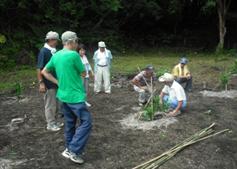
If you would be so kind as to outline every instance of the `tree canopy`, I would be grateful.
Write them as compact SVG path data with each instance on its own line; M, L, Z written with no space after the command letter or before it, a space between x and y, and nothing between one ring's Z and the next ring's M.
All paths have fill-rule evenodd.
M0 50L4 53L18 52L22 49L29 49L33 51L37 51L44 41L44 36L50 29L61 33L66 30L71 30L76 31L81 38L87 45L91 47L95 46L96 42L101 39L107 42L114 48L120 48L127 47L131 48L146 47L175 46L195 47L205 49L212 49L218 44L219 34L218 32L219 28L218 11L217 9L218 1L228 3L228 13L225 13L225 20L227 29L226 36L226 48L235 47L236 41L237 19L236 15L237 2L228 0L140 0L137 1L133 0L73 0L69 1L63 0L53 1L55 0L14 0L16 1L0 0L0 22L1 20L0 32L1 36L6 36L6 42L3 49L2 44ZM9 46L15 48L7 52Z

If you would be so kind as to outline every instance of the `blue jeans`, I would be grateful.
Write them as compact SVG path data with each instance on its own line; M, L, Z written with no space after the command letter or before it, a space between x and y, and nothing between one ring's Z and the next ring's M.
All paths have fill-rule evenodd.
M63 110L65 122L65 134L66 148L67 148L72 152L78 155L80 155L82 152L88 140L92 126L92 118L90 113L87 109L85 103L79 103L75 104L63 103ZM78 119L80 120L80 124L77 128L76 125L77 119Z
M163 98L163 101L168 104L170 108L175 109L178 105L178 100L177 99L173 99L171 98L167 95L166 94ZM182 105L181 110L184 110L187 106L187 102L188 101L184 100Z

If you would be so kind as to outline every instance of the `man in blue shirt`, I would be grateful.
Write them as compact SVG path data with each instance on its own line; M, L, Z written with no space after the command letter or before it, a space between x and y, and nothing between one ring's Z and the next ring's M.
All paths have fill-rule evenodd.
M58 102L56 98L56 95L57 85L49 81L42 76L41 71L45 66L51 58L54 53L56 53L56 48L59 38L59 36L57 32L49 31L51 32L48 32L45 39L46 43L45 42L43 49L42 47L38 55L37 64L37 74L39 85L39 91L40 93L44 93L44 99L45 115L47 123L47 130L53 131L57 131L61 129L62 124L56 122L56 115L58 111ZM56 75L54 72L54 77L56 77Z

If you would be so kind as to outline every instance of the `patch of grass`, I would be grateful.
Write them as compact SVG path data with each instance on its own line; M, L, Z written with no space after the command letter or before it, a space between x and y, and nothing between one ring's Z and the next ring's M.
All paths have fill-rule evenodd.
M22 94L22 90L26 87L24 86L29 86L34 82L36 81L36 69L31 67L27 67L23 66L25 67L19 67L9 72L4 70L0 71L0 93L9 92L7 91L12 91L17 95L18 95Z
M129 53L119 56L114 56L112 68L112 73L131 74L138 73L137 67L144 68L146 65L151 64L155 67L157 73L158 71L158 75L165 70L166 71L171 72L173 67L179 62L180 57L184 54L183 52L163 51L155 51L149 52L144 53ZM200 84L205 81L208 84L219 84L219 73L225 71L227 67L232 64L235 59L236 58L228 53L219 54L213 53L201 53L189 51L185 53L189 61L188 65L191 72L193 76L194 83Z
M171 72L174 65L178 64L180 57L185 53L189 61L189 67L192 74L194 78L194 83L201 83L204 81L208 83L215 84L219 83L219 77L220 73L225 71L230 65L232 65L236 58L232 53L225 52L220 54L212 53L200 53L192 51L182 52L166 49L161 49L157 50L153 50L140 52L131 52L125 53L121 55L114 55L112 66L112 74L118 73L123 74L133 74L138 73L137 67L144 68L146 65L151 64L155 67L155 70L158 76L167 71ZM22 84L22 87L29 86L31 83L36 81L36 71L34 67L25 66L21 66L10 70L0 70L0 93L11 90L16 90L15 85L16 83ZM237 70L237 67L232 69ZM92 66L94 64L91 62Z

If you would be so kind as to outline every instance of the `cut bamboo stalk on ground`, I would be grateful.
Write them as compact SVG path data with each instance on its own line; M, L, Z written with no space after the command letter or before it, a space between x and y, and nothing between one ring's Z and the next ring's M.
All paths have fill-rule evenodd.
M223 133L231 131L229 129L225 129L218 132L217 132L212 128L215 126L215 122L208 127L202 130L201 130L190 137L186 139L182 142L172 148L159 156L152 159L133 168L134 169L156 169L166 162L178 153L178 152L191 145L207 139Z

